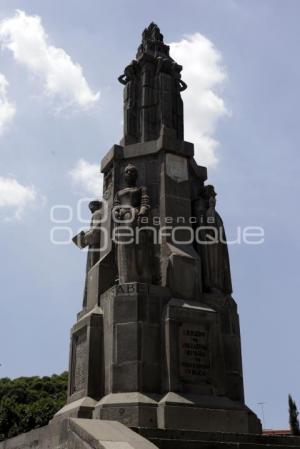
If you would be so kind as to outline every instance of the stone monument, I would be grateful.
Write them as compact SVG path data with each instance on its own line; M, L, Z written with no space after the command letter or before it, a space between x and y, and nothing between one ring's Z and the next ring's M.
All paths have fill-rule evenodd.
M194 161L194 144L184 141L183 105L181 92L188 87L181 78L182 67L172 59L158 27L152 22L144 31L136 57L125 69L119 80L124 86L124 135L119 145L114 145L102 159L101 170L104 176L103 200L91 202L92 221L90 229L74 237L74 243L81 248L88 247L87 266L83 306L71 331L68 398L67 404L55 416L48 426L12 440L8 446L0 442L0 448L100 448L166 448L269 447L300 447L297 439L261 436L261 423L255 414L245 405L239 321L236 304L233 298L229 259L224 224L216 209L216 193L214 187L206 184L207 170Z
M232 291L228 252L223 222L215 207L216 194L213 186L205 185L207 170L195 163L193 144L184 141L183 104L180 93L187 87L181 77L182 67L172 59L158 27L152 23L145 30L135 59L125 69L119 80L124 86L124 135L119 146L115 144L102 161L101 168L104 177L103 200L106 210L97 233L109 236L105 245L100 247L100 236L93 240L93 246L98 245L99 252L93 263L88 263L87 278L83 308L71 333L70 374L68 404L57 416L65 415L119 421L131 427L253 433L261 432L261 423L244 402L244 395L239 322L236 304L231 295Z

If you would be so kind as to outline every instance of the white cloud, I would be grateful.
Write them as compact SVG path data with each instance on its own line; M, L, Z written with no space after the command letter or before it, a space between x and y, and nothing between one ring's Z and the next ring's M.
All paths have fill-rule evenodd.
M222 57L211 41L199 33L186 36L181 41L170 44L171 50L171 55L179 64L183 65L182 77L189 87L182 95L184 103L185 117L185 139L195 144L195 159L200 165L215 166L218 161L216 154L216 149L219 143L215 140L214 136L219 119L229 114L223 100L216 92L216 88L223 85L227 78L225 69L222 65Z
M69 173L70 176L74 184L80 188L83 193L87 194L92 195L98 198L102 198L102 180L103 178L100 172L100 167L96 164L92 164L83 159L77 161L75 166Z
M5 218L8 219L6 215L7 211L13 211L13 217L17 219L21 219L24 212L27 207L35 202L37 197L37 192L33 186L25 186L19 183L15 178L11 177L0 177L0 208L5 215Z
M4 19L0 23L0 40L2 48L9 49L17 62L25 66L30 72L38 77L42 81L46 94L58 97L62 101L63 107L70 106L77 106L84 109L90 107L98 101L100 94L92 91L83 75L82 68L79 64L74 63L69 55L61 48L57 48L49 43L49 38L44 29L40 17L27 15L24 11L17 10L14 17Z
M8 82L4 75L0 73L0 135L4 134L3 133L7 128L11 122L14 116L16 111L14 105L10 102L9 101L7 95Z

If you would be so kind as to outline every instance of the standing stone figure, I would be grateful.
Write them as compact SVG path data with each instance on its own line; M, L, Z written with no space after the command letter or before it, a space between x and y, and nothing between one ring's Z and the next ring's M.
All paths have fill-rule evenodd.
M176 131L176 137L179 139L183 139L183 102L181 96L181 92L185 90L187 87L186 83L181 78L181 73L182 67L170 58L158 57L157 62L156 77L157 75L157 89L159 93L158 123L160 123L160 128L163 126L169 129L172 129Z
M139 122L138 99L138 84L137 73L138 69L137 65L137 61L133 60L125 69L123 75L118 77L119 82L125 86L124 91L124 134L128 136L138 136L139 132Z
M222 219L215 208L216 204L216 193L213 185L208 185L203 188L201 196L195 202L194 208L198 223L198 240L196 243L197 250L201 258L202 272L204 291L209 292L217 291L226 294L232 294L232 288L229 257L224 226Z
M88 273L91 268L99 261L100 257L101 226L102 212L102 201L94 200L89 203L89 208L92 214L90 228L88 231L81 231L78 235L73 238L73 242L80 248L82 249L88 246L89 247L88 251L86 267L86 274L84 291L83 308L85 308L87 304L87 295Z
M120 284L131 282L151 282L151 273L149 259L147 232L142 230L142 218L148 217L150 209L149 198L146 187L138 187L136 184L138 176L137 168L130 163L125 169L124 176L127 186L117 192L114 200L113 219L115 226L115 242L117 246L117 261L119 280ZM135 239L139 233L139 240ZM137 233L137 230L142 232Z

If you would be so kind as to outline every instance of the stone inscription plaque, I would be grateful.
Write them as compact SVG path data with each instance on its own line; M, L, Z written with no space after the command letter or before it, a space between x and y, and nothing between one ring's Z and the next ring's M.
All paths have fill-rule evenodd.
M167 153L166 158L166 171L167 175L175 181L179 183L180 182L187 181L188 179L188 172L187 159L183 157L169 153Z
M73 348L74 354L73 362L74 366L73 393L79 391L85 388L86 382L86 374L87 352L87 328L85 327L78 332L74 336Z
M209 383L210 360L208 338L208 331L203 324L195 324L183 323L179 328L179 372L181 380L188 383Z

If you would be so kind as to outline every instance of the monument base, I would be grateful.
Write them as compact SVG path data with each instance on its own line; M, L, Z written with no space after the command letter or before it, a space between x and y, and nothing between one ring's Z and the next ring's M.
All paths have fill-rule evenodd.
M146 427L148 428L157 427L157 401L158 397L154 395L147 395L136 392L130 392L128 393L120 393L110 394L101 399L96 406L93 417L104 420L116 420L129 427Z
M48 448L55 449L94 449L98 448L109 449L206 449L237 449L266 449L295 449L300 448L300 438L293 436L278 436L212 432L206 432L187 430L168 430L153 428L140 428L130 429L117 421L105 421L90 419L66 418L43 427L7 440L0 443L0 449L44 449Z
M124 424L129 427L140 428L177 429L189 429L204 432L227 432L260 434L262 430L260 421L253 412L241 403L232 401L228 398L205 396L185 395L170 392L161 398L156 395L147 395L136 392L137 393L122 393L110 394L101 399L95 407L93 418L104 420L116 420Z
M243 404L232 401L228 398L203 396L183 395L170 392L159 401L157 411L158 429L187 429L196 430L202 432L220 432L249 433L260 434L262 431L261 423L254 413Z

